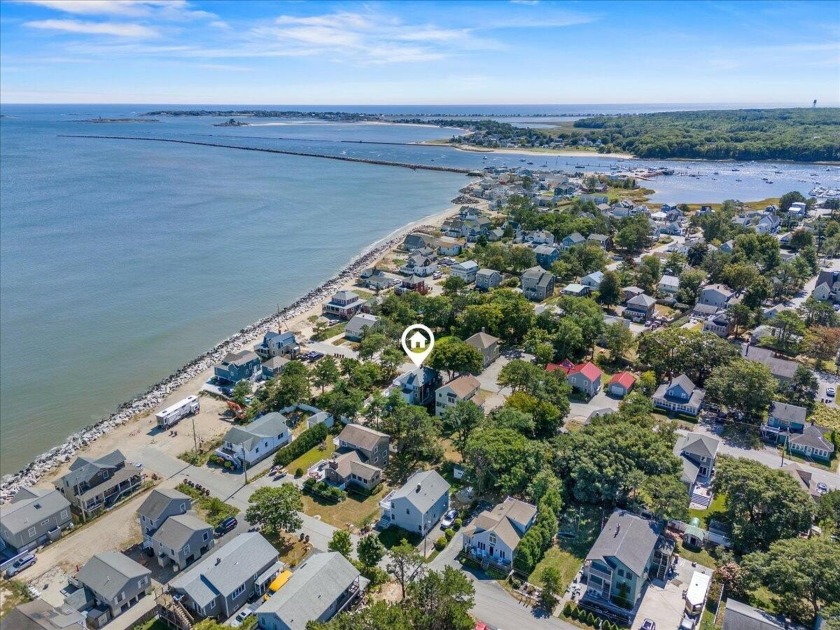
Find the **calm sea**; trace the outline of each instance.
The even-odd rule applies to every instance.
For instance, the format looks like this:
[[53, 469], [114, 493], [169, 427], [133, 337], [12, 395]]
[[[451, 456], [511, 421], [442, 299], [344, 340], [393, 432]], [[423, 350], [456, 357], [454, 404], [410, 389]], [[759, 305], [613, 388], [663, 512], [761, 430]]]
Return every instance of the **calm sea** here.
[[[0, 473], [13, 472], [69, 434], [92, 422], [240, 328], [290, 302], [329, 277], [366, 246], [407, 223], [444, 209], [467, 180], [459, 175], [186, 145], [66, 138], [61, 134], [143, 136], [211, 141], [406, 162], [472, 167], [533, 162], [531, 167], [607, 169], [615, 160], [478, 155], [439, 147], [393, 145], [450, 136], [458, 130], [410, 126], [260, 120], [248, 127], [220, 128], [209, 118], [164, 118], [158, 123], [91, 124], [83, 118], [131, 116], [167, 106], [3, 106], [0, 124], [0, 288]], [[827, 183], [838, 175], [814, 166], [747, 164], [735, 172], [724, 166], [687, 162], [677, 168], [699, 176], [664, 177], [653, 183], [658, 200], [676, 202], [720, 201], [726, 198], [759, 199], [798, 188], [806, 193], [816, 181]], [[469, 107], [462, 110], [410, 109], [410, 113], [485, 113]], [[613, 110], [574, 106], [551, 114]], [[513, 109], [498, 112], [526, 115], [546, 111]], [[398, 113], [404, 111], [379, 107], [368, 110]], [[771, 173], [772, 186], [761, 180]]]

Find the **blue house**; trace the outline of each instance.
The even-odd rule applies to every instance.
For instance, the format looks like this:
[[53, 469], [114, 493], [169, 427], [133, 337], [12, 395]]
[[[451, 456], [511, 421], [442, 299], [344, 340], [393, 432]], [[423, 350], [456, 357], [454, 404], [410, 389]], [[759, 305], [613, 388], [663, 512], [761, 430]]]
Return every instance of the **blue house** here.
[[224, 383], [235, 384], [242, 380], [250, 380], [257, 372], [261, 370], [261, 362], [259, 356], [252, 351], [246, 350], [242, 350], [238, 352], [232, 352], [227, 354], [220, 365], [214, 367], [214, 373], [216, 378]]
[[567, 236], [562, 239], [561, 244], [562, 249], [567, 250], [575, 246], [583, 244], [587, 241], [581, 234], [577, 232], [573, 232], [573, 233]]
[[705, 390], [698, 388], [684, 373], [666, 383], [661, 384], [653, 395], [654, 406], [672, 411], [696, 416], [699, 412], [705, 396]]
[[807, 409], [796, 405], [774, 401], [770, 407], [767, 421], [761, 428], [762, 436], [778, 444], [785, 444], [790, 434], [803, 434], [806, 424]]
[[538, 245], [534, 250], [537, 262], [542, 268], [549, 270], [554, 262], [555, 262], [559, 259], [560, 255], [558, 248], [552, 245]]
[[265, 334], [262, 342], [254, 347], [254, 352], [262, 358], [266, 359], [277, 356], [294, 356], [299, 352], [300, 347], [296, 340], [293, 332], [288, 331], [283, 333], [273, 332], [268, 332]]
[[438, 372], [432, 368], [426, 367], [420, 367], [410, 372], [400, 375], [394, 382], [394, 386], [398, 388], [401, 392], [403, 397], [408, 404], [421, 406], [428, 404], [433, 400], [436, 389], [440, 386], [441, 382]]

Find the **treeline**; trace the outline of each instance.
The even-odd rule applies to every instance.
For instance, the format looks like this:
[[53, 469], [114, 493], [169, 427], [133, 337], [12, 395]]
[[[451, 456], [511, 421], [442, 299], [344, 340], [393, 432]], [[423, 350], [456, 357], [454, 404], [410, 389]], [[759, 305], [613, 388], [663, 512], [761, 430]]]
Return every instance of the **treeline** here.
[[273, 118], [304, 118], [320, 120], [349, 122], [378, 121], [382, 119], [381, 115], [344, 112], [306, 112], [290, 110], [186, 110], [160, 110], [145, 113], [141, 116], [203, 117], [238, 117]]
[[590, 141], [601, 143], [602, 150], [607, 152], [621, 150], [643, 158], [686, 158], [709, 159], [815, 161], [840, 160], [840, 108], [822, 108], [818, 109], [785, 109], [675, 112], [632, 115], [597, 116], [576, 120], [573, 128], [585, 132]]

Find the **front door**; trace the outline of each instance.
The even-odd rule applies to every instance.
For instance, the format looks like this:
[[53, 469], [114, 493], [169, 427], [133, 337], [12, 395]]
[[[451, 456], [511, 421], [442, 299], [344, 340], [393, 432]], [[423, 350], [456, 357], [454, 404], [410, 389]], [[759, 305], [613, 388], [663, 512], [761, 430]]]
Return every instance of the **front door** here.
[[489, 548], [489, 554], [492, 558], [494, 555], [494, 548], [495, 547], [491, 546]]

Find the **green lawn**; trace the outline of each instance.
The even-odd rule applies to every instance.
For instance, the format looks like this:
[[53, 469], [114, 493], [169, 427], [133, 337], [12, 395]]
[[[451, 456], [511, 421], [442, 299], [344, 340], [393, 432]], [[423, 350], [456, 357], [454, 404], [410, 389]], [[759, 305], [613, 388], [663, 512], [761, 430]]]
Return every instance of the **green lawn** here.
[[311, 466], [323, 459], [329, 459], [335, 450], [335, 445], [331, 435], [328, 435], [325, 441], [326, 448], [321, 450], [320, 445], [314, 447], [296, 459], [291, 462], [286, 466], [286, 470], [293, 474], [299, 467], [305, 471]]
[[335, 527], [344, 528], [351, 524], [359, 528], [376, 520], [379, 514], [379, 502], [385, 495], [388, 489], [381, 483], [379, 490], [374, 494], [366, 496], [352, 492], [347, 492], [347, 498], [337, 504], [306, 493], [302, 497], [305, 513], [312, 516], [320, 516], [321, 520]]
[[405, 539], [411, 544], [415, 546], [420, 543], [422, 539], [419, 534], [407, 531], [397, 527], [389, 527], [379, 533], [378, 537], [385, 547], [389, 549], [401, 543], [403, 538]]
[[686, 548], [679, 540], [674, 551], [682, 557], [692, 562], [696, 562], [701, 565], [711, 568], [716, 568], [717, 563], [713, 557], [704, 549], [697, 550], [692, 548]]
[[714, 497], [708, 509], [704, 510], [698, 509], [690, 509], [689, 514], [691, 518], [695, 517], [699, 518], [702, 526], [707, 530], [712, 519], [722, 520], [725, 510], [726, 495], [722, 493], [718, 493]]
[[154, 619], [140, 625], [135, 626], [134, 630], [172, 630], [164, 622], [159, 619]]
[[209, 496], [205, 496], [192, 487], [185, 483], [181, 483], [175, 488], [180, 491], [196, 500], [194, 507], [201, 517], [214, 527], [218, 525], [226, 519], [239, 513], [239, 510], [233, 506], [224, 502], [216, 497]]
[[551, 566], [556, 568], [560, 571], [564, 585], [569, 585], [581, 566], [600, 531], [601, 519], [601, 509], [593, 506], [581, 506], [580, 511], [580, 524], [577, 528], [577, 509], [571, 506], [565, 513], [570, 525], [570, 529], [576, 530], [578, 535], [574, 538], [559, 537], [557, 544], [548, 549], [544, 557], [528, 578], [529, 582], [542, 587], [541, 575], [544, 568]]
[[345, 328], [347, 323], [343, 321], [312, 335], [312, 340], [317, 341], [323, 341], [341, 334]]

